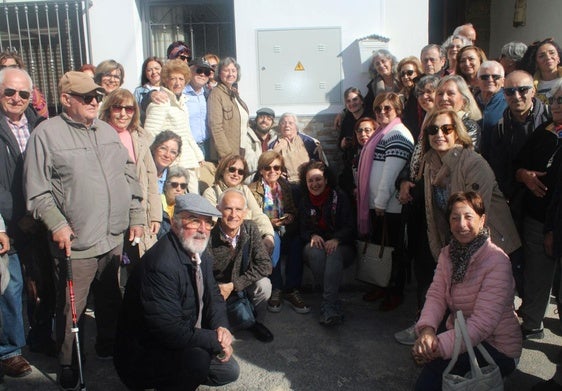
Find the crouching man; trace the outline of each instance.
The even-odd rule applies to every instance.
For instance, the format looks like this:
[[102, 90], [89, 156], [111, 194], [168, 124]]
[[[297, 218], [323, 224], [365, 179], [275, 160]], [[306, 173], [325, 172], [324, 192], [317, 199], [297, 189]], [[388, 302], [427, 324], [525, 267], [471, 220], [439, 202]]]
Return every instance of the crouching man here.
[[[253, 221], [245, 220], [247, 209], [247, 201], [243, 193], [239, 190], [230, 187], [218, 198], [218, 207], [222, 214], [217, 225], [212, 229], [209, 249], [214, 257], [213, 273], [223, 296], [228, 303], [230, 322], [233, 329], [249, 329], [257, 339], [263, 342], [269, 342], [273, 341], [273, 335], [263, 324], [267, 302], [271, 295], [272, 286], [268, 277], [272, 271], [271, 259], [261, 240], [261, 235]], [[249, 300], [251, 307], [249, 320], [246, 315], [241, 319], [241, 311], [232, 311], [235, 300]]]
[[129, 387], [135, 389], [155, 388], [164, 390], [196, 390], [200, 384], [219, 386], [235, 381], [239, 375], [239, 366], [233, 357], [232, 336], [229, 331], [225, 303], [213, 276], [213, 259], [211, 254], [205, 251], [214, 222], [212, 218], [221, 215], [204, 197], [190, 193], [176, 197], [175, 207], [171, 231], [146, 252], [138, 266], [133, 272], [126, 287], [122, 311], [119, 319], [114, 361], [119, 377]]

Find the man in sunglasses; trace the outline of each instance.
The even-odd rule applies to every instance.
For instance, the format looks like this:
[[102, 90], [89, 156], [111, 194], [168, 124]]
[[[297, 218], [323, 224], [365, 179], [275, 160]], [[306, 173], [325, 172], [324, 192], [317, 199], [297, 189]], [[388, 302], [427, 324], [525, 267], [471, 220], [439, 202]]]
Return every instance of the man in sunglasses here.
[[[510, 73], [505, 79], [503, 91], [508, 107], [504, 111], [502, 117], [492, 129], [488, 154], [484, 156], [488, 161], [496, 177], [499, 187], [509, 204], [516, 225], [520, 230], [522, 222], [524, 186], [516, 182], [514, 161], [523, 146], [535, 130], [550, 118], [550, 114], [544, 104], [536, 98], [532, 75], [522, 70], [517, 70]], [[519, 296], [523, 298], [523, 261], [517, 262], [512, 261], [516, 286]]]
[[[64, 74], [59, 83], [60, 101], [63, 108], [63, 113], [40, 124], [29, 139], [24, 166], [24, 184], [28, 209], [36, 219], [40, 219], [52, 234], [51, 250], [55, 265], [57, 295], [57, 341], [61, 347], [59, 354], [60, 372], [57, 380], [63, 389], [74, 389], [79, 381], [76, 363], [72, 353], [74, 340], [69, 300], [66, 294], [66, 258], [71, 258], [72, 270], [77, 313], [82, 315], [91, 286], [96, 302], [96, 323], [97, 327], [96, 350], [98, 357], [108, 359], [112, 357], [116, 322], [121, 299], [117, 276], [124, 240], [138, 243], [143, 233], [143, 213], [141, 205], [142, 194], [136, 175], [135, 164], [129, 158], [128, 152], [111, 126], [96, 118], [104, 90], [85, 73], [72, 71]], [[122, 236], [129, 226], [130, 235], [127, 239]]]
[[[247, 209], [247, 201], [243, 193], [239, 190], [231, 188], [221, 194], [218, 200], [218, 208], [221, 212], [221, 217], [211, 233], [211, 237], [208, 248], [214, 256], [213, 272], [222, 295], [227, 302], [227, 308], [231, 308], [241, 297], [249, 300], [254, 311], [255, 320], [248, 328], [257, 339], [263, 342], [271, 342], [274, 338], [272, 334], [263, 323], [266, 313], [267, 301], [271, 295], [272, 285], [268, 277], [272, 271], [271, 259], [262, 242], [261, 234], [253, 221], [245, 220]], [[243, 320], [240, 316], [233, 315], [233, 311], [229, 311], [229, 320], [233, 330], [243, 329], [249, 326]]]
[[507, 105], [503, 92], [504, 78], [504, 70], [501, 64], [495, 61], [484, 61], [481, 65], [477, 73], [480, 90], [475, 96], [478, 105], [482, 112], [480, 149], [481, 153], [484, 157], [488, 157], [490, 138], [492, 129], [501, 118]]
[[213, 257], [206, 249], [215, 218], [222, 214], [200, 195], [189, 193], [176, 197], [171, 231], [157, 242], [144, 256], [138, 268], [133, 271], [126, 288], [118, 328], [114, 362], [118, 373], [123, 382], [132, 389], [156, 388], [170, 390], [195, 390], [201, 384], [219, 386], [235, 381], [239, 374], [239, 365], [233, 357], [232, 338], [229, 327], [225, 304], [213, 275]]
[[193, 137], [205, 156], [205, 160], [209, 160], [210, 146], [210, 134], [207, 127], [207, 100], [208, 92], [206, 88], [212, 69], [208, 62], [202, 58], [196, 58], [190, 62], [191, 79], [184, 89], [183, 93], [187, 96], [187, 106], [189, 114], [190, 127]]
[[32, 370], [29, 364], [21, 355], [21, 348], [26, 345], [26, 341], [22, 313], [22, 293], [23, 281], [20, 262], [20, 255], [29, 245], [29, 237], [22, 232], [19, 222], [24, 218], [26, 210], [23, 195], [22, 178], [23, 172], [22, 167], [24, 154], [28, 140], [39, 118], [34, 110], [30, 105], [32, 86], [32, 82], [28, 73], [24, 70], [16, 68], [6, 68], [0, 71], [0, 212], [4, 218], [6, 225], [6, 231], [12, 243], [12, 247], [8, 253], [9, 263], [10, 281], [5, 292], [0, 298], [0, 317], [2, 324], [0, 331], [0, 370], [9, 376], [20, 377], [29, 374]]

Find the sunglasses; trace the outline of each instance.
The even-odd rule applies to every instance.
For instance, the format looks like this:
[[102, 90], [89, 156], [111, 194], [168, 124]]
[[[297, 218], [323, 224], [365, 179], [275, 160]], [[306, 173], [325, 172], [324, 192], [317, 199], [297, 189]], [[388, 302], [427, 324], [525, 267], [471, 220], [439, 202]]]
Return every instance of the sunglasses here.
[[455, 125], [451, 124], [445, 124], [441, 126], [440, 127], [436, 125], [430, 125], [425, 128], [425, 131], [430, 135], [435, 135], [441, 130], [444, 135], [448, 135], [453, 132], [456, 128]]
[[11, 97], [18, 93], [20, 98], [24, 100], [26, 100], [30, 98], [30, 94], [32, 94], [28, 91], [21, 90], [17, 90], [10, 88], [5, 88], [3, 94], [3, 95], [7, 97]]
[[218, 64], [212, 64], [210, 65], [213, 70], [216, 70]]
[[239, 176], [244, 176], [245, 172], [245, 170], [244, 169], [240, 169], [233, 166], [232, 166], [228, 168], [228, 172], [230, 173], [234, 173], [237, 172]]
[[358, 128], [354, 131], [358, 134], [366, 133], [368, 134], [374, 132], [374, 129], [369, 127], [361, 127], [359, 128]]
[[279, 165], [275, 165], [271, 166], [271, 165], [269, 166], [263, 166], [262, 169], [268, 172], [272, 170], [279, 172], [281, 170], [281, 166]]
[[497, 74], [495, 74], [487, 75], [489, 74], [479, 75], [480, 80], [485, 81], [489, 80], [490, 78], [494, 80], [495, 81], [497, 81], [502, 78], [502, 76]]
[[135, 107], [133, 106], [114, 105], [113, 106], [112, 104], [111, 109], [114, 113], [121, 113], [123, 109], [126, 113], [128, 115], [133, 115]]
[[121, 80], [121, 77], [122, 76], [109, 73], [106, 73], [101, 76], [104, 78], [109, 78], [117, 80]]
[[187, 188], [187, 183], [181, 183], [177, 182], [173, 181], [175, 182], [168, 182], [168, 183], [171, 187], [175, 189], [176, 189], [179, 185], [181, 189], [184, 190]]
[[404, 70], [406, 71], [401, 71], [400, 74], [401, 77], [407, 76], [411, 76], [413, 75], [415, 71], [413, 70]]
[[8, 68], [18, 68], [20, 67], [16, 64], [11, 64], [13, 65], [0, 65], [0, 70]]
[[378, 114], [382, 113], [383, 112], [389, 112], [393, 110], [393, 107], [388, 105], [384, 105], [386, 106], [378, 106], [374, 108], [374, 111]]
[[75, 97], [80, 98], [83, 100], [85, 104], [91, 104], [94, 99], [100, 104], [103, 98], [103, 95], [99, 94], [95, 95], [88, 95], [72, 94], [68, 94]]
[[196, 71], [197, 74], [203, 74], [208, 77], [211, 73], [212, 71], [210, 69], [206, 68], [197, 68]]
[[184, 55], [180, 55], [182, 54], [179, 55], [176, 57], [182, 60], [182, 61], [186, 61], [188, 62], [192, 60], [192, 57]]
[[557, 96], [559, 97], [549, 97], [548, 100], [549, 105], [553, 105], [555, 103], [559, 105], [562, 105], [562, 96]]
[[504, 88], [504, 92], [506, 96], [514, 96], [516, 92], [519, 92], [520, 95], [525, 95], [527, 92], [528, 91], [534, 87], [532, 86], [522, 86], [518, 87], [508, 87]]

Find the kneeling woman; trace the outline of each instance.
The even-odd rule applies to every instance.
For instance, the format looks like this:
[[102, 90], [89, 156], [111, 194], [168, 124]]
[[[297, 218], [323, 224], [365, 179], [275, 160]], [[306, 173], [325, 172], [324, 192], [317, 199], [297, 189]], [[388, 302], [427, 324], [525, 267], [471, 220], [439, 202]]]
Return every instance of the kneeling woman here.
[[[416, 384], [415, 390], [442, 390], [442, 374], [450, 361], [453, 351], [455, 337], [454, 324], [454, 313], [459, 310], [463, 312], [472, 344], [476, 345], [482, 343], [498, 365], [503, 376], [510, 374], [515, 368], [522, 351], [522, 339], [518, 321], [514, 311], [513, 303], [515, 291], [515, 285], [508, 256], [498, 247], [492, 243], [488, 229], [485, 225], [486, 219], [484, 203], [481, 197], [475, 192], [459, 192], [453, 194], [448, 200], [446, 213], [452, 235], [451, 243], [441, 251], [433, 281], [427, 293], [425, 305], [416, 326], [417, 339], [412, 350], [413, 357], [418, 364], [426, 364], [421, 373]], [[460, 355], [452, 373], [463, 375], [470, 370], [468, 355], [465, 351]], [[446, 313], [450, 312], [447, 318], [444, 331], [439, 327]], [[475, 349], [479, 362], [483, 363], [480, 353]]]

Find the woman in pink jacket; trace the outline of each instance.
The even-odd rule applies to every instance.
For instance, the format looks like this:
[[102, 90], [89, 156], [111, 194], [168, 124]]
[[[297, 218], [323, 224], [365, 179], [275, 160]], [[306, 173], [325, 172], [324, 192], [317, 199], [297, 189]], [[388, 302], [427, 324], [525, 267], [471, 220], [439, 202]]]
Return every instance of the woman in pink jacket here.
[[[442, 390], [442, 374], [450, 361], [453, 351], [455, 337], [454, 324], [454, 315], [458, 310], [462, 310], [473, 346], [482, 343], [498, 365], [503, 376], [510, 374], [516, 367], [522, 348], [522, 339], [519, 324], [513, 308], [515, 285], [508, 256], [498, 247], [491, 242], [489, 230], [485, 225], [486, 218], [483, 199], [476, 192], [460, 192], [452, 194], [447, 203], [447, 215], [452, 235], [451, 243], [441, 251], [433, 281], [427, 293], [426, 301], [416, 327], [417, 339], [411, 352], [417, 364], [426, 364], [417, 381], [415, 390]], [[468, 354], [462, 351], [452, 373], [462, 375], [470, 370]], [[476, 354], [480, 363], [485, 363], [477, 350]], [[442, 325], [445, 315], [447, 321]]]

